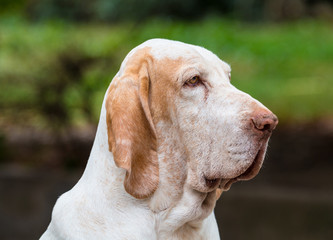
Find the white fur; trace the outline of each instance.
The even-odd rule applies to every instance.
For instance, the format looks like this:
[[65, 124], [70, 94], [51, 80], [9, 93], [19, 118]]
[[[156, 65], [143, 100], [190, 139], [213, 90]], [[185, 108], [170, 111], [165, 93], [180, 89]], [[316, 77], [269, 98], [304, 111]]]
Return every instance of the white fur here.
[[[216, 188], [208, 191], [203, 181], [203, 175], [225, 179], [231, 179], [243, 173], [251, 164], [260, 146], [266, 143], [258, 143], [254, 137], [245, 130], [248, 118], [253, 111], [254, 106], [268, 111], [264, 106], [246, 94], [233, 87], [229, 81], [230, 67], [211, 52], [203, 48], [178, 42], [158, 39], [146, 42], [131, 51], [124, 60], [116, 76], [121, 76], [125, 69], [128, 60], [137, 50], [147, 46], [151, 48], [151, 53], [157, 60], [187, 58], [189, 63], [180, 68], [179, 72], [174, 73], [180, 86], [192, 75], [202, 75], [209, 84], [205, 87], [187, 88], [181, 87], [178, 95], [173, 98], [176, 109], [170, 109], [171, 123], [167, 121], [159, 121], [155, 126], [158, 137], [159, 186], [152, 196], [143, 200], [136, 199], [126, 192], [123, 185], [125, 170], [117, 167], [109, 150], [106, 120], [105, 97], [102, 107], [97, 133], [85, 172], [77, 184], [71, 190], [60, 197], [54, 208], [50, 225], [41, 238], [42, 240], [61, 239], [79, 240], [86, 239], [140, 239], [207, 239], [212, 240], [220, 238], [213, 210], [216, 200]], [[118, 144], [131, 145], [130, 141], [126, 139], [119, 139]]]

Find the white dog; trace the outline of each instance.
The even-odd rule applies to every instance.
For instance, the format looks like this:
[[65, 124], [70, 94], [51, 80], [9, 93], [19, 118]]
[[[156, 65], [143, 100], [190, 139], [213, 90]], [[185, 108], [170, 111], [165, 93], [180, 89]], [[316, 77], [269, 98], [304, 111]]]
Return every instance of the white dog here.
[[230, 82], [230, 67], [211, 52], [201, 47], [170, 40], [154, 39], [146, 42], [133, 49], [126, 57], [105, 95], [95, 140], [86, 169], [81, 179], [71, 190], [60, 197], [53, 210], [51, 222], [46, 232], [42, 235], [41, 240], [60, 239], [78, 240], [87, 239], [129, 240], [166, 239], [220, 239], [218, 229], [213, 211], [216, 201], [223, 190], [228, 190], [233, 182], [251, 179], [257, 174], [263, 162], [268, 140], [277, 123], [277, 117], [259, 102], [248, 95], [236, 89]]

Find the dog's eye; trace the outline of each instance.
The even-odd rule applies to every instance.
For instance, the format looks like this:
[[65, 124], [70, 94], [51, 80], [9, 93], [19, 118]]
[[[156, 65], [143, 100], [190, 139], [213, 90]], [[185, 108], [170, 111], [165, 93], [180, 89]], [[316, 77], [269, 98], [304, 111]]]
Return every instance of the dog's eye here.
[[199, 76], [193, 76], [193, 77], [188, 80], [187, 80], [185, 84], [193, 87], [199, 84], [200, 83], [200, 79]]
[[231, 73], [229, 71], [228, 78], [229, 76], [229, 81], [231, 81]]

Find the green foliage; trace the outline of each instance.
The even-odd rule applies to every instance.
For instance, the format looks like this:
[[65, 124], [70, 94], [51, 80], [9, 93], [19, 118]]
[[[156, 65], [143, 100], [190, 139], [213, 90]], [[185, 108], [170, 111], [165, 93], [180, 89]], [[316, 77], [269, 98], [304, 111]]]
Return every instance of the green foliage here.
[[154, 19], [141, 24], [123, 23], [114, 25], [90, 24], [85, 25], [56, 22], [33, 24], [17, 19], [0, 19], [0, 110], [0, 125], [15, 123], [56, 128], [97, 122], [105, 90], [118, 69], [122, 60], [131, 49], [145, 40], [158, 37], [178, 40], [207, 47], [232, 66], [232, 84], [261, 101], [278, 115], [281, 121], [295, 120], [308, 121], [333, 116], [333, 108], [329, 106], [333, 101], [333, 67], [333, 33], [328, 22], [305, 21], [288, 24], [248, 24], [217, 18], [209, 18], [198, 22], [169, 21]]

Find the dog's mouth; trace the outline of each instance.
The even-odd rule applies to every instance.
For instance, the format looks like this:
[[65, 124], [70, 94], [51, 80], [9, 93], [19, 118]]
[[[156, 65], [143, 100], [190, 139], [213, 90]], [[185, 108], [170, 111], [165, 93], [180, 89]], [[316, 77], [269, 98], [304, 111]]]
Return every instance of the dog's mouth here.
[[262, 146], [258, 151], [252, 163], [243, 173], [238, 176], [234, 178], [228, 179], [221, 179], [219, 186], [223, 191], [225, 191], [229, 190], [232, 184], [238, 181], [242, 181], [249, 180], [255, 177], [258, 173], [260, 169], [265, 156], [266, 148], [265, 146]]
[[267, 143], [265, 143], [261, 146], [260, 146], [256, 154], [251, 163], [248, 167], [243, 170], [243, 172], [238, 175], [234, 177], [228, 178], [218, 178], [203, 176], [204, 182], [204, 187], [197, 190], [199, 191], [208, 192], [213, 191], [217, 188], [219, 188], [225, 191], [229, 190], [232, 184], [238, 181], [242, 181], [249, 180], [255, 177], [258, 173], [262, 165], [265, 155]]

